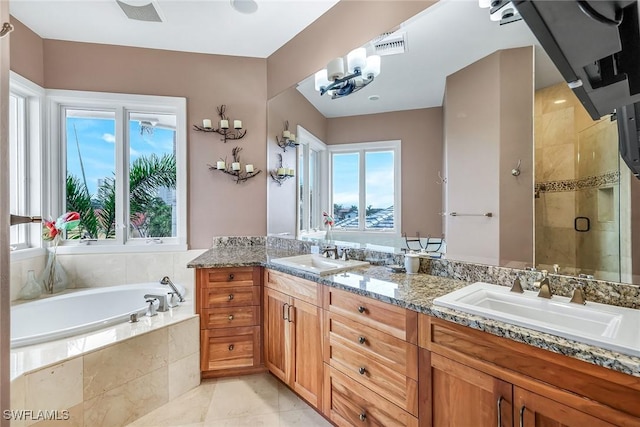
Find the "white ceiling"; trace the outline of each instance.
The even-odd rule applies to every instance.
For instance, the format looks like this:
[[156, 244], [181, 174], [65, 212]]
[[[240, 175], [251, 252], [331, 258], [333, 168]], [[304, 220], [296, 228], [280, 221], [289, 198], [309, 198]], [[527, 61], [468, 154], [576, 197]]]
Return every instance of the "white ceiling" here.
[[[257, 0], [258, 10], [253, 14], [242, 14], [232, 8], [229, 0], [153, 0], [162, 19], [162, 23], [129, 20], [114, 0], [10, 0], [10, 13], [43, 38], [162, 49], [213, 54], [266, 58], [332, 7], [339, 0]], [[152, 1], [122, 0], [126, 3], [138, 6]]]
[[[537, 88], [545, 87], [562, 81], [562, 77], [546, 54], [542, 49], [524, 21], [520, 21], [501, 26], [496, 22], [490, 21], [488, 10], [479, 8], [477, 0], [442, 0], [402, 25], [399, 31], [406, 31], [408, 51], [403, 54], [381, 57], [381, 73], [370, 85], [347, 97], [333, 100], [326, 94], [322, 97], [314, 88], [314, 77], [310, 76], [299, 84], [298, 89], [325, 117], [337, 117], [441, 106], [443, 101], [445, 80], [447, 76], [500, 49], [535, 45], [536, 49], [535, 83]], [[381, 98], [376, 101], [367, 100], [370, 95], [377, 95]]]
[[[153, 0], [164, 22], [160, 23], [129, 20], [114, 0], [10, 0], [10, 13], [43, 38], [141, 47], [214, 54], [266, 58], [333, 6], [339, 0], [256, 0], [259, 8], [255, 14], [247, 15], [235, 11], [228, 0]], [[400, 29], [408, 32], [408, 53], [382, 57], [382, 72], [373, 83], [359, 92], [342, 99], [332, 100], [326, 95], [322, 97], [315, 91], [312, 76], [299, 84], [298, 90], [327, 118], [438, 106], [442, 104], [446, 76], [500, 49], [523, 46], [536, 45], [535, 86], [544, 87], [563, 80], [523, 21], [502, 26], [489, 20], [488, 9], [479, 9], [477, 0], [443, 0], [402, 25]], [[124, 0], [129, 4], [140, 5], [152, 0]], [[380, 95], [379, 101], [368, 101], [370, 95]]]

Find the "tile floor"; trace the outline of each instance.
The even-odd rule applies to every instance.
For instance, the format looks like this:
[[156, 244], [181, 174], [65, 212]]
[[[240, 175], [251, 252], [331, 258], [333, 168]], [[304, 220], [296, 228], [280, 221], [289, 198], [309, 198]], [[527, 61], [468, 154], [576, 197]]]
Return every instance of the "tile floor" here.
[[291, 426], [312, 427], [323, 427], [332, 425], [271, 375], [263, 374], [211, 380], [203, 380], [199, 386], [128, 425], [127, 427], [213, 427], [242, 426], [287, 427]]

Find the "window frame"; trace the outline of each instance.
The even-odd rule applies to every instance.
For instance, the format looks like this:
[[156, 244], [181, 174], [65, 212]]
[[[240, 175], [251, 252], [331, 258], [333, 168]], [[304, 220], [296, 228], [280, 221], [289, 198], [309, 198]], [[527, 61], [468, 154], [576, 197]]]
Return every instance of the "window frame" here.
[[[16, 73], [10, 70], [9, 79], [9, 92], [23, 100], [23, 116], [20, 123], [21, 131], [19, 144], [21, 145], [22, 157], [21, 161], [23, 170], [19, 177], [23, 184], [22, 193], [23, 204], [20, 208], [20, 212], [11, 212], [15, 214], [34, 216], [42, 215], [43, 202], [42, 198], [43, 156], [43, 139], [45, 124], [45, 89]], [[9, 252], [12, 261], [30, 258], [44, 253], [41, 236], [41, 225], [36, 223], [22, 225], [25, 239]]]
[[[319, 230], [322, 226], [322, 212], [327, 210], [329, 197], [328, 194], [328, 181], [321, 178], [328, 175], [328, 146], [314, 135], [299, 124], [296, 131], [299, 144], [296, 150], [296, 167], [298, 171], [302, 171], [304, 200], [302, 207], [302, 218], [303, 226], [301, 227], [300, 214], [301, 210], [299, 192], [299, 182], [296, 183], [296, 225], [298, 236], [309, 233], [313, 230]], [[311, 174], [310, 161], [310, 149], [317, 153], [313, 177], [313, 181], [318, 192], [316, 202], [313, 207], [313, 212], [311, 212], [310, 201], [310, 183]], [[311, 224], [309, 219], [313, 215], [316, 220], [316, 224]], [[301, 155], [303, 159], [304, 164], [301, 168], [300, 161]]]
[[[379, 141], [328, 145], [329, 158], [328, 163], [329, 170], [327, 175], [328, 179], [329, 197], [329, 206], [333, 207], [334, 203], [333, 198], [334, 189], [333, 182], [333, 154], [340, 154], [359, 153], [359, 174], [358, 229], [334, 229], [334, 233], [357, 233], [393, 235], [397, 236], [401, 236], [401, 203], [402, 199], [401, 194], [402, 189], [401, 178], [401, 140], [390, 140], [386, 141]], [[376, 229], [366, 228], [366, 152], [393, 151], [394, 155], [394, 228], [390, 229]]]
[[[62, 253], [146, 252], [182, 251], [187, 249], [187, 182], [186, 99], [182, 97], [174, 97], [62, 90], [46, 90], [49, 124], [49, 148], [48, 157], [50, 164], [46, 181], [51, 184], [46, 187], [49, 198], [47, 206], [51, 217], [56, 217], [62, 214], [65, 208], [66, 156], [65, 123], [67, 109], [87, 109], [115, 111], [115, 151], [116, 195], [116, 238], [112, 240], [100, 240], [86, 244], [76, 241], [62, 241], [58, 250]], [[128, 113], [153, 113], [176, 114], [176, 236], [157, 239], [130, 238], [128, 231], [129, 192], [123, 181], [128, 182], [129, 162]]]

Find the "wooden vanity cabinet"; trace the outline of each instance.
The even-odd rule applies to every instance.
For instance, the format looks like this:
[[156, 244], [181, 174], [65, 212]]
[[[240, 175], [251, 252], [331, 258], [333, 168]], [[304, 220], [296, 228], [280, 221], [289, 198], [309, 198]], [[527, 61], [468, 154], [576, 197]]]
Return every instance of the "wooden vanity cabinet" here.
[[264, 273], [264, 354], [265, 365], [270, 372], [279, 378], [316, 409], [322, 409], [323, 367], [321, 290], [322, 286], [316, 283], [272, 270], [266, 269]]
[[393, 426], [418, 426], [418, 381], [417, 313], [400, 307], [356, 294], [325, 286], [324, 291], [325, 325], [325, 381], [324, 414], [338, 425]]
[[640, 379], [578, 360], [421, 314], [419, 320], [419, 371], [420, 425], [437, 427], [458, 425], [518, 427], [573, 427], [640, 426]]
[[261, 284], [262, 276], [260, 267], [226, 267], [197, 269], [196, 288], [196, 312], [200, 315], [201, 349], [201, 377], [206, 378], [244, 374], [264, 371], [261, 347]]

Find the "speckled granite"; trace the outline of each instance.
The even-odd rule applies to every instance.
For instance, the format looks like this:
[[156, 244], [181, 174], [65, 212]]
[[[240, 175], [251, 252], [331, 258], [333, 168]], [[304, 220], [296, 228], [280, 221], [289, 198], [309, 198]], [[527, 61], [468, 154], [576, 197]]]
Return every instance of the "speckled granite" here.
[[[429, 263], [433, 273], [412, 275], [390, 272], [385, 266], [369, 266], [334, 275], [320, 276], [269, 262], [275, 258], [297, 255], [301, 252], [293, 245], [268, 245], [263, 246], [219, 247], [211, 249], [188, 263], [188, 267], [200, 268], [260, 265], [319, 283], [359, 294], [466, 326], [571, 357], [628, 374], [640, 377], [640, 358], [573, 341], [525, 328], [432, 305], [434, 299], [479, 280], [491, 283], [510, 284], [518, 272], [526, 277], [524, 285], [530, 289], [532, 281], [539, 278], [540, 273], [442, 260], [433, 260]], [[610, 287], [599, 288], [601, 281], [589, 280], [586, 284], [587, 294], [591, 300], [626, 301], [634, 298], [637, 287], [618, 284]], [[564, 291], [563, 285], [557, 285], [553, 290]]]

